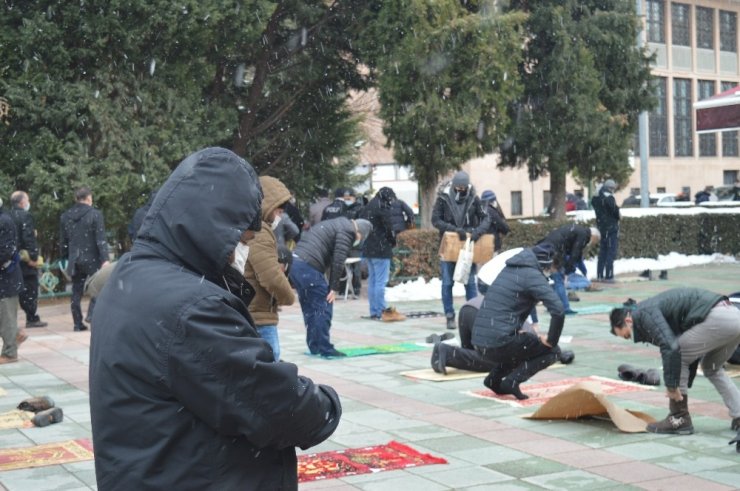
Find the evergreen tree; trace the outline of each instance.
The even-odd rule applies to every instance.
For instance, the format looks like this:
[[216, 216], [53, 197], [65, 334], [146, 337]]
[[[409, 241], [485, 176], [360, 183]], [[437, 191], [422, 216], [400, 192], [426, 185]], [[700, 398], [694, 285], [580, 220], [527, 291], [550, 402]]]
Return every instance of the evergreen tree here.
[[518, 95], [519, 88], [516, 75], [521, 37], [517, 30], [523, 16], [515, 15], [504, 16], [481, 10], [475, 5], [453, 0], [436, 2], [388, 0], [383, 2], [374, 29], [369, 29], [365, 40], [373, 54], [374, 66], [377, 72], [384, 132], [394, 147], [395, 158], [399, 164], [410, 166], [420, 186], [422, 207], [422, 225], [429, 226], [439, 178], [458, 168], [470, 158], [489, 152], [499, 144], [508, 126], [507, 102]]
[[594, 179], [610, 178], [623, 183], [632, 171], [628, 161], [628, 153], [636, 128], [638, 112], [652, 108], [653, 101], [648, 88], [651, 58], [636, 43], [639, 21], [633, 10], [635, 3], [624, 0], [561, 0], [533, 1], [511, 1], [512, 11], [523, 10], [529, 15], [526, 23], [527, 39], [524, 50], [524, 59], [519, 71], [525, 89], [519, 101], [511, 106], [515, 123], [511, 136], [501, 148], [502, 166], [516, 166], [527, 165], [532, 179], [549, 174], [554, 218], [564, 217], [566, 174], [571, 171], [577, 180], [587, 185]]

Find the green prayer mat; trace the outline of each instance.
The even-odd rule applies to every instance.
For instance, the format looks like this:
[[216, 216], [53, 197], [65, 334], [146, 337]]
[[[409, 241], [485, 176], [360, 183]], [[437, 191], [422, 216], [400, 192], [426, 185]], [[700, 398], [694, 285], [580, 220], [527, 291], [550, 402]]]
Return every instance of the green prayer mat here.
[[[336, 348], [340, 351], [346, 354], [346, 357], [354, 357], [381, 354], [389, 354], [427, 350], [430, 346], [423, 346], [413, 343], [399, 343], [397, 344], [391, 344], [346, 348], [342, 347]], [[333, 359], [340, 359], [345, 357], [326, 357]]]

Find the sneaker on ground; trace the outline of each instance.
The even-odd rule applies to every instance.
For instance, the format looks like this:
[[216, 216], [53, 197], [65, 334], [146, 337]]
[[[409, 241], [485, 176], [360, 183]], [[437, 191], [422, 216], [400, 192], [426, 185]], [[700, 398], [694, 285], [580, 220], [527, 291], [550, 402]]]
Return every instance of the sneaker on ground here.
[[48, 323], [40, 320], [40, 319], [32, 321], [27, 321], [26, 323], [26, 327], [29, 328], [45, 327], [49, 324]]

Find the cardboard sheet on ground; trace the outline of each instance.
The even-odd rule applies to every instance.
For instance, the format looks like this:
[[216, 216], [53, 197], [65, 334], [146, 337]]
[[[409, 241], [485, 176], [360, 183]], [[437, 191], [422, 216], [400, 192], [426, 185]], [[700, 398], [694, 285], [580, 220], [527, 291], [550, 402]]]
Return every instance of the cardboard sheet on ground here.
[[544, 419], [551, 420], [555, 419], [574, 420], [582, 417], [608, 415], [611, 420], [621, 431], [629, 433], [646, 432], [646, 424], [656, 420], [648, 414], [623, 408], [608, 399], [603, 392], [601, 383], [597, 381], [583, 381], [575, 384], [551, 398], [534, 413], [525, 417], [531, 419]]
[[[441, 382], [461, 380], [467, 379], [482, 378], [486, 376], [489, 372], [476, 372], [447, 367], [447, 375], [436, 373], [432, 368], [412, 370], [400, 372], [400, 375], [414, 379], [431, 381], [436, 382]], [[566, 366], [560, 363], [556, 363], [546, 368], [549, 370], [565, 367]]]

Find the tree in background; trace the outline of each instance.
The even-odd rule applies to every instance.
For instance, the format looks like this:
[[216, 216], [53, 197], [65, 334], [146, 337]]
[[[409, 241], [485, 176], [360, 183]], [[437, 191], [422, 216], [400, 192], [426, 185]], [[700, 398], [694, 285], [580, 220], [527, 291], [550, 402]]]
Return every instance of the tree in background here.
[[648, 87], [651, 60], [645, 50], [636, 46], [639, 21], [634, 12], [634, 2], [622, 0], [564, 0], [530, 1], [511, 1], [511, 11], [523, 11], [528, 14], [524, 58], [519, 70], [524, 89], [519, 101], [511, 106], [515, 123], [511, 135], [501, 147], [501, 166], [528, 166], [531, 178], [549, 174], [554, 219], [562, 218], [565, 212], [566, 176], [570, 171], [581, 184], [589, 185], [593, 179], [611, 178], [619, 183], [626, 181], [632, 171], [628, 161], [628, 153], [635, 133], [638, 112], [649, 109], [655, 104]]
[[345, 182], [354, 164], [354, 142], [358, 140], [355, 120], [344, 104], [348, 89], [367, 87], [367, 80], [356, 67], [360, 60], [351, 43], [361, 25], [372, 15], [363, 2], [351, 0], [272, 1], [190, 0], [174, 3], [163, 0], [60, 2], [54, 0], [23, 2], [5, 1], [0, 19], [0, 95], [11, 104], [11, 117], [0, 126], [0, 158], [5, 186], [29, 190], [45, 255], [54, 257], [59, 213], [71, 204], [73, 189], [82, 184], [92, 187], [97, 205], [104, 211], [112, 245], [122, 248], [131, 214], [166, 177], [179, 160], [198, 148], [217, 145], [231, 148], [248, 159], [259, 172], [280, 178], [300, 197], [309, 198], [318, 186], [332, 187]]
[[381, 108], [380, 115], [384, 122], [384, 132], [393, 148], [396, 161], [411, 168], [420, 188], [422, 217], [422, 226], [429, 226], [439, 178], [460, 167], [465, 161], [492, 151], [498, 145], [508, 129], [509, 117], [506, 109], [509, 101], [518, 96], [517, 68], [520, 54], [521, 34], [517, 29], [524, 18], [520, 15], [502, 15], [480, 8], [476, 4], [450, 0], [436, 2], [388, 0], [381, 3], [377, 22], [366, 30], [364, 40], [365, 48], [372, 52], [373, 67], [377, 72]]

